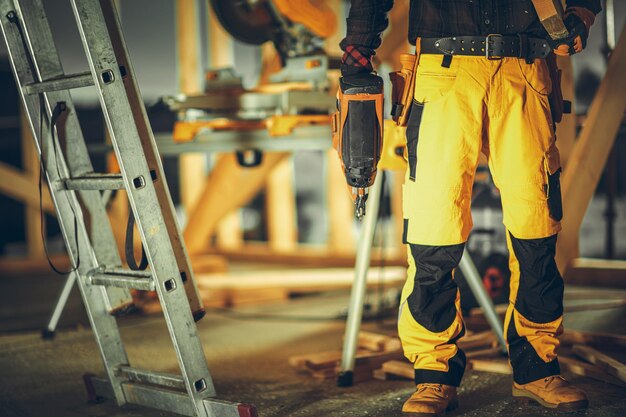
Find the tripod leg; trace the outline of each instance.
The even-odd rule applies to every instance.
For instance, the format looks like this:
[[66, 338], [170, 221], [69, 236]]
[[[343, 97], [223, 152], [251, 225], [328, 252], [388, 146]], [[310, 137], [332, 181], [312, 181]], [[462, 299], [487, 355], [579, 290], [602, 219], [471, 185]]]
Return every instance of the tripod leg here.
[[459, 266], [471, 290], [479, 304], [482, 308], [486, 318], [492, 329], [495, 333], [497, 337], [503, 352], [506, 352], [506, 344], [503, 332], [503, 324], [500, 320], [495, 310], [493, 302], [487, 293], [483, 285], [482, 280], [474, 263], [466, 247], [464, 253], [460, 262]]
[[76, 274], [73, 272], [68, 275], [66, 281], [60, 294], [48, 324], [42, 331], [42, 339], [53, 339], [55, 335], [57, 325], [68, 299], [72, 289], [76, 280]]
[[355, 277], [352, 287], [345, 334], [342, 358], [337, 384], [341, 387], [351, 386], [353, 382], [353, 374], [358, 337], [362, 318], [368, 269], [370, 264], [371, 251], [379, 209], [380, 197], [384, 179], [381, 174], [371, 188], [368, 200], [368, 209], [359, 241], [356, 258]]

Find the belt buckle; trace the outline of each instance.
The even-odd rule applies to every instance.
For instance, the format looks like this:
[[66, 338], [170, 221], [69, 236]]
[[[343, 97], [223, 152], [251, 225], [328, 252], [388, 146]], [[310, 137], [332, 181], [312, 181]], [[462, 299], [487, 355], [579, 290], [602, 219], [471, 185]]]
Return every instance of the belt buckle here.
[[493, 38], [500, 38], [504, 37], [500, 34], [488, 34], [485, 39], [485, 55], [488, 60], [500, 60], [504, 57], [500, 56], [495, 56], [490, 54], [490, 40]]

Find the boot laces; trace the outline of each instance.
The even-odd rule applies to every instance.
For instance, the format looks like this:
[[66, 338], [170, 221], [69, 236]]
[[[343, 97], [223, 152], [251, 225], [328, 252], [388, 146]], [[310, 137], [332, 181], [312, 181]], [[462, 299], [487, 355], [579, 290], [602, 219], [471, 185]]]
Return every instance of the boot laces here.
[[553, 375], [555, 376], [551, 376], [544, 378], [545, 386], [547, 387], [550, 385], [555, 381], [559, 380], [563, 382], [568, 382], [560, 375]]
[[420, 392], [424, 391], [428, 389], [431, 389], [439, 393], [443, 392], [442, 391], [442, 384], [426, 383], [421, 383], [423, 384], [419, 384], [418, 392]]

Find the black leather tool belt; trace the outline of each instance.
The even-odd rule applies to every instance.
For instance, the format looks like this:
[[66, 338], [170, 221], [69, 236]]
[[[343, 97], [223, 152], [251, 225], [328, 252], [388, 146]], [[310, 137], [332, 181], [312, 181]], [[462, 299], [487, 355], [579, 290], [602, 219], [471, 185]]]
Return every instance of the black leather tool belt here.
[[513, 57], [525, 59], [531, 61], [538, 58], [542, 59], [547, 57], [552, 50], [547, 42], [543, 39], [519, 34], [517, 35], [507, 35], [491, 34], [485, 37], [481, 36], [457, 36], [437, 38], [421, 38], [421, 54], [428, 54], [458, 55], [473, 56], [483, 56], [491, 60], [501, 59], [505, 57]]

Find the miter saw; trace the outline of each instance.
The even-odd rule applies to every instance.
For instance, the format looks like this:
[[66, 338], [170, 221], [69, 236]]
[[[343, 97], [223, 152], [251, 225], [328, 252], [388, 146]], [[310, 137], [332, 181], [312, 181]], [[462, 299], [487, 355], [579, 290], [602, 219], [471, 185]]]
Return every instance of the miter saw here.
[[[332, 125], [333, 143], [339, 154], [345, 176], [355, 202], [357, 219], [363, 217], [369, 187], [373, 184], [382, 148], [383, 117], [382, 112], [382, 79], [372, 74], [379, 82], [375, 92], [366, 80], [341, 78], [339, 92], [335, 100], [330, 94], [328, 76], [329, 60], [321, 46], [323, 39], [333, 34], [336, 29], [336, 17], [333, 11], [320, 0], [209, 0], [220, 23], [228, 33], [241, 42], [256, 45], [273, 42], [282, 69], [268, 78], [270, 82], [254, 89], [245, 89], [240, 76], [231, 68], [211, 70], [206, 72], [205, 95], [166, 97], [164, 101], [171, 109], [179, 112], [180, 121], [176, 123], [173, 134], [175, 142], [192, 141], [202, 131], [216, 132], [225, 130], [248, 135], [263, 133], [272, 137], [290, 135], [295, 128], [305, 125]], [[237, 152], [237, 159], [242, 166], [256, 166], [262, 162], [262, 151], [255, 148]]]
[[[227, 32], [236, 39], [247, 44], [258, 45], [272, 41], [283, 69], [269, 77], [269, 83], [253, 89], [244, 89], [241, 76], [232, 68], [210, 70], [206, 72], [205, 94], [166, 97], [162, 100], [173, 110], [179, 112], [179, 120], [174, 129], [174, 141], [191, 141], [199, 130], [232, 130], [249, 132], [266, 128], [271, 136], [285, 135], [298, 126], [320, 124], [330, 125], [330, 113], [335, 110], [335, 99], [330, 95], [328, 77], [329, 59], [321, 47], [323, 39], [335, 32], [336, 18], [332, 10], [322, 4], [315, 4], [310, 0], [209, 0], [219, 21]], [[244, 166], [254, 166], [261, 162], [262, 152], [254, 150], [252, 159], [243, 157], [244, 152], [238, 152], [238, 160]]]

